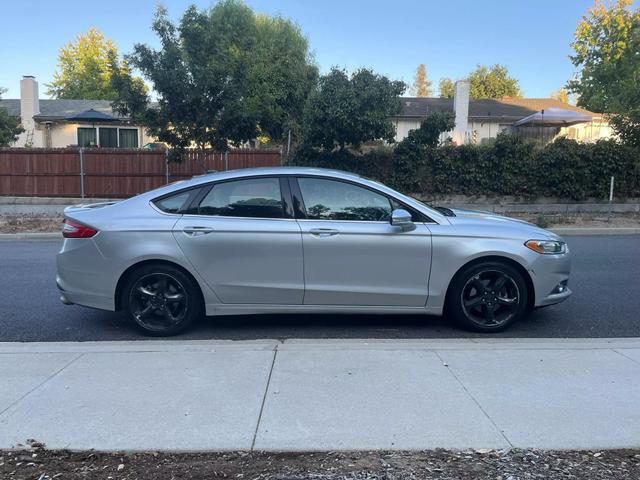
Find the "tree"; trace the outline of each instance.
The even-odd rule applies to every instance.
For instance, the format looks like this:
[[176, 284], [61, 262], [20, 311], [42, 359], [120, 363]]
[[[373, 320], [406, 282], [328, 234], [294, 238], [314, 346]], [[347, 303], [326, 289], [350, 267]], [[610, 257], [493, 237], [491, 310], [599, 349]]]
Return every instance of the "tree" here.
[[551, 94], [551, 98], [555, 99], [563, 103], [569, 103], [569, 95], [568, 91], [564, 88], [561, 88]]
[[430, 97], [432, 94], [432, 82], [427, 79], [426, 65], [420, 64], [417, 69], [415, 74], [414, 81], [412, 88], [412, 94], [417, 97]]
[[[182, 149], [193, 147], [224, 150], [263, 135], [280, 141], [291, 130], [297, 131], [306, 99], [317, 78], [317, 68], [311, 61], [307, 41], [293, 23], [280, 17], [257, 16], [247, 5], [235, 0], [223, 0], [211, 8], [199, 10], [194, 6], [188, 7], [177, 26], [169, 20], [165, 7], [157, 8], [152, 28], [161, 42], [158, 50], [143, 44], [135, 44], [133, 53], [127, 58], [153, 86], [157, 96], [157, 104], [135, 86], [128, 75], [114, 75], [113, 84], [122, 97], [114, 106], [122, 114], [128, 115], [145, 125], [153, 136], [175, 148], [175, 160]], [[117, 72], [117, 63], [111, 67]]]
[[470, 83], [470, 98], [479, 99], [487, 98], [494, 99], [500, 99], [505, 96], [516, 97], [521, 97], [518, 81], [514, 78], [509, 76], [509, 72], [505, 66], [497, 64], [490, 67], [480, 65], [469, 75], [468, 79]]
[[321, 77], [317, 89], [311, 93], [305, 109], [303, 120], [303, 143], [308, 146], [321, 147], [329, 151], [338, 146], [343, 149], [348, 145], [358, 149], [363, 142], [381, 139], [390, 142], [394, 142], [395, 128], [389, 118], [401, 112], [401, 103], [399, 97], [406, 89], [404, 82], [390, 80], [367, 69], [360, 69], [349, 76], [345, 71], [334, 67], [328, 74]]
[[[111, 81], [112, 72], [110, 66], [113, 59], [118, 57], [118, 52], [115, 44], [95, 28], [90, 28], [86, 34], [79, 34], [74, 42], [70, 42], [59, 50], [58, 65], [59, 70], [55, 72], [53, 82], [47, 85], [47, 94], [59, 99], [97, 99], [116, 100], [118, 93], [112, 88]], [[126, 61], [120, 61], [119, 66], [121, 75], [131, 75], [130, 69]], [[142, 80], [136, 77], [135, 82], [144, 87]]]
[[453, 113], [435, 112], [428, 115], [421, 123], [419, 128], [410, 131], [408, 135], [402, 141], [398, 143], [394, 151], [393, 174], [393, 184], [397, 187], [402, 186], [410, 191], [420, 191], [424, 186], [424, 182], [428, 183], [431, 179], [427, 166], [429, 159], [432, 159], [440, 141], [440, 137], [443, 133], [453, 130], [455, 123]]
[[437, 147], [439, 143], [441, 134], [451, 131], [455, 126], [455, 117], [452, 113], [437, 112], [433, 112], [426, 117], [421, 123], [419, 128], [409, 131], [408, 135], [396, 146], [396, 151], [409, 146], [425, 146], [433, 148]]
[[[4, 147], [11, 146], [17, 139], [19, 134], [23, 133], [24, 131], [18, 119], [9, 115], [6, 109], [0, 107], [0, 147]], [[7, 90], [0, 87], [0, 100], [2, 94]]]
[[[256, 63], [252, 81], [261, 88], [261, 102], [260, 131], [277, 140], [283, 140], [290, 130], [295, 137], [299, 136], [304, 106], [311, 90], [315, 87], [318, 77], [318, 70], [311, 60], [308, 42], [298, 27], [290, 21], [281, 17], [271, 17], [259, 14], [256, 18], [257, 26], [257, 41], [255, 59]], [[264, 81], [268, 77], [272, 81]]]
[[439, 82], [439, 96], [442, 98], [453, 98], [455, 89], [454, 81], [449, 78], [442, 78]]
[[623, 140], [631, 144], [640, 145], [640, 71], [640, 8], [632, 9], [632, 0], [619, 0], [606, 6], [598, 1], [579, 22], [575, 32], [575, 40], [571, 45], [575, 53], [570, 57], [572, 62], [579, 70], [578, 78], [568, 83], [568, 89], [579, 96], [578, 105], [593, 111], [610, 114], [611, 122], [615, 130]]
[[[509, 75], [508, 70], [504, 65], [496, 64], [490, 67], [479, 65], [468, 75], [467, 79], [470, 83], [470, 98], [477, 99], [500, 99], [505, 96], [514, 97], [520, 97], [521, 93], [518, 81]], [[440, 97], [447, 98], [453, 98], [455, 89], [453, 80], [447, 78], [440, 79]]]

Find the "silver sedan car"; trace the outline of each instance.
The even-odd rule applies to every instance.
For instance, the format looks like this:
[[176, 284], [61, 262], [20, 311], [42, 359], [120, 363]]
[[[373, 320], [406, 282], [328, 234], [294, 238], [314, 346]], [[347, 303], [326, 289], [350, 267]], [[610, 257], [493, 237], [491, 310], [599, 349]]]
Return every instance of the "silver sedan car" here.
[[118, 202], [67, 207], [63, 227], [64, 243], [57, 257], [57, 283], [63, 303], [123, 312], [133, 324], [149, 335], [172, 335], [204, 316], [264, 313], [334, 313], [446, 315], [463, 327], [488, 333], [502, 330], [534, 308], [562, 302], [572, 293], [567, 285], [570, 271], [569, 249], [561, 237], [531, 224], [487, 213], [432, 207], [369, 179], [345, 172], [308, 168], [284, 167], [230, 171], [194, 177]]

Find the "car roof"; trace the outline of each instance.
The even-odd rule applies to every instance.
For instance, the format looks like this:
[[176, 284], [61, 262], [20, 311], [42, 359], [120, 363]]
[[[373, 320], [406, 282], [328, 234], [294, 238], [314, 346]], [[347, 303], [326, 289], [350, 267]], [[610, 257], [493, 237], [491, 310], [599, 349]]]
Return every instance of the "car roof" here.
[[204, 174], [191, 177], [194, 179], [208, 181], [226, 178], [231, 178], [247, 176], [264, 175], [281, 175], [285, 174], [292, 175], [301, 175], [305, 174], [310, 175], [316, 174], [317, 175], [330, 176], [338, 178], [351, 178], [364, 179], [364, 177], [350, 172], [334, 169], [328, 169], [316, 167], [282, 166], [277, 167], [261, 167], [247, 168], [224, 171], [214, 171]]

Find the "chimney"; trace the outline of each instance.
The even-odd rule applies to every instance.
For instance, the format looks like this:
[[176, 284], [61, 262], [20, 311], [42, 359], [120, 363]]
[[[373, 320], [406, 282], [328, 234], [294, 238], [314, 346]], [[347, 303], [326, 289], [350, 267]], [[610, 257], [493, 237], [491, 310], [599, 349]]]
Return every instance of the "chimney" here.
[[33, 118], [36, 115], [40, 114], [38, 84], [34, 76], [29, 76], [27, 75], [22, 78], [20, 82], [20, 114], [23, 127], [28, 131], [33, 129], [35, 125]]
[[466, 133], [468, 129], [468, 119], [470, 83], [466, 80], [460, 80], [455, 83], [454, 103], [455, 125], [453, 135], [453, 140], [458, 144], [466, 143]]

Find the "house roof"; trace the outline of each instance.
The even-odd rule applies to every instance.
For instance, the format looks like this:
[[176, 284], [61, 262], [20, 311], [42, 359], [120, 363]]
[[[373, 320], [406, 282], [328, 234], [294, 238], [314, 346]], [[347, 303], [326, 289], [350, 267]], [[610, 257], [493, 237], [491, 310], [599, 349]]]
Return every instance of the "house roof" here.
[[[493, 120], [511, 123], [547, 108], [562, 108], [593, 116], [598, 115], [581, 108], [566, 104], [554, 99], [518, 99], [506, 98], [501, 100], [487, 99], [470, 99], [469, 104], [469, 118], [477, 120]], [[434, 112], [454, 112], [453, 98], [434, 98], [402, 97], [402, 112], [398, 117], [423, 117]]]
[[[42, 99], [39, 101], [40, 109], [40, 114], [34, 117], [38, 120], [63, 120], [73, 116], [92, 109], [96, 111], [110, 116], [114, 116], [124, 120], [125, 119], [112, 110], [110, 100], [87, 100], [65, 99]], [[20, 116], [20, 99], [2, 99], [0, 102], [0, 107], [5, 108], [10, 116]]]
[[[501, 100], [485, 99], [470, 99], [469, 104], [469, 118], [476, 120], [493, 120], [511, 123], [547, 108], [562, 108], [597, 117], [599, 115], [579, 107], [563, 103], [557, 100], [549, 98], [512, 98], [506, 97]], [[111, 101], [106, 100], [40, 99], [40, 114], [36, 116], [36, 120], [63, 120], [91, 109], [120, 119], [127, 120], [111, 110]], [[397, 117], [423, 117], [434, 112], [453, 112], [453, 98], [436, 98], [402, 97], [402, 113]], [[2, 99], [0, 103], [0, 107], [6, 108], [10, 116], [20, 116], [20, 99]]]

